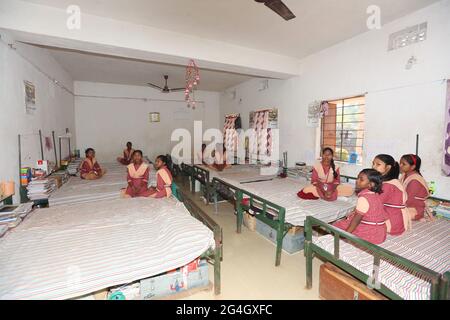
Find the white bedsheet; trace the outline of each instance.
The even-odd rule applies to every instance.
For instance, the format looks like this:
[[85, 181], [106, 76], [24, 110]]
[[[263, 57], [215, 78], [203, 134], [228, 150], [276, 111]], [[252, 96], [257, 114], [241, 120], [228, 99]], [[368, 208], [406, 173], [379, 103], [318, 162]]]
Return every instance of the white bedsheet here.
[[[336, 201], [332, 202], [328, 202], [323, 200], [303, 200], [297, 197], [297, 193], [308, 184], [306, 179], [295, 179], [289, 178], [283, 179], [277, 178], [275, 180], [245, 184], [241, 184], [240, 188], [254, 194], [286, 209], [286, 214], [285, 221], [295, 226], [303, 226], [307, 216], [313, 216], [328, 223], [335, 221], [345, 216], [354, 210], [356, 205], [356, 197], [340, 198]], [[224, 179], [225, 183], [228, 180]]]
[[[126, 188], [127, 184], [126, 178], [127, 176], [127, 171], [126, 166], [112, 163], [99, 164], [108, 171], [106, 173], [100, 180], [85, 180], [78, 177], [70, 177], [69, 181], [49, 196], [49, 202], [50, 206], [92, 202], [103, 200], [111, 200], [119, 198], [121, 189]], [[156, 185], [156, 171], [151, 168], [149, 185]]]
[[[450, 222], [445, 219], [438, 219], [434, 222], [413, 222], [413, 229], [401, 236], [388, 236], [388, 239], [379, 246], [439, 273], [444, 273], [450, 270]], [[415, 275], [410, 271], [406, 270], [386, 261], [382, 260], [380, 265], [379, 276], [379, 281], [402, 298], [408, 300], [430, 300], [430, 282]], [[339, 254], [341, 259], [348, 263], [367, 275], [371, 275], [373, 270], [373, 256], [367, 252], [356, 247], [351, 244], [341, 240]], [[313, 238], [313, 243], [333, 254], [334, 254], [334, 237], [330, 235]]]
[[66, 299], [76, 297], [109, 287], [122, 284], [149, 277], [186, 265], [214, 246], [213, 233], [200, 222], [191, 216], [183, 204], [173, 199], [157, 199], [137, 198], [135, 199], [122, 199], [37, 210], [19, 226], [0, 240], [0, 299]]
[[218, 171], [211, 169], [204, 165], [199, 165], [197, 166], [208, 171], [210, 176], [210, 182], [214, 178], [218, 178], [231, 184], [237, 186], [242, 183], [254, 181], [265, 180], [269, 180], [273, 179], [277, 176], [276, 172], [270, 171], [267, 167], [256, 165], [246, 165], [235, 165], [230, 168], [226, 169], [222, 171]]

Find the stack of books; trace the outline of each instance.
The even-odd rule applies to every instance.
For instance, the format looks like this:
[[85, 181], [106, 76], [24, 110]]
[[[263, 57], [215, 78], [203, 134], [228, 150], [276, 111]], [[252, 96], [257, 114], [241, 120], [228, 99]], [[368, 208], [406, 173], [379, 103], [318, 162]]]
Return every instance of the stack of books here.
[[33, 210], [33, 203], [24, 203], [26, 204], [14, 205], [7, 205], [0, 208], [0, 238], [10, 229], [15, 227], [20, 224], [23, 219]]
[[82, 161], [81, 159], [76, 159], [74, 160], [68, 164], [67, 171], [69, 175], [77, 175], [80, 166]]
[[37, 200], [41, 200], [48, 199], [51, 193], [57, 189], [57, 186], [55, 180], [46, 178], [38, 178], [40, 179], [35, 179], [30, 182], [27, 187], [27, 195], [29, 199], [33, 201]]
[[447, 219], [450, 219], [450, 203], [446, 202], [444, 202], [435, 207], [434, 206], [434, 211], [438, 217], [443, 217]]
[[312, 166], [298, 166], [294, 167], [288, 168], [287, 172], [289, 177], [294, 178], [302, 178], [311, 179], [312, 173]]

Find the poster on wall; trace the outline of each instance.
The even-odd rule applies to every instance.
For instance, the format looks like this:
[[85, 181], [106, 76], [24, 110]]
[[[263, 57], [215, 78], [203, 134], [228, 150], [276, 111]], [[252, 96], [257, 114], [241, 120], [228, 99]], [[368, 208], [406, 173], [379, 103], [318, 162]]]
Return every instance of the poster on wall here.
[[316, 128], [320, 126], [320, 121], [328, 112], [328, 106], [329, 108], [328, 102], [324, 101], [315, 101], [311, 103], [310, 103], [308, 107], [307, 127], [311, 127]]
[[25, 102], [26, 113], [29, 114], [33, 114], [36, 109], [36, 95], [35, 88], [34, 84], [28, 81], [24, 81]]
[[444, 133], [444, 154], [443, 165], [442, 169], [445, 176], [450, 177], [450, 80], [447, 80], [447, 87], [446, 106], [445, 125], [444, 127], [446, 131]]

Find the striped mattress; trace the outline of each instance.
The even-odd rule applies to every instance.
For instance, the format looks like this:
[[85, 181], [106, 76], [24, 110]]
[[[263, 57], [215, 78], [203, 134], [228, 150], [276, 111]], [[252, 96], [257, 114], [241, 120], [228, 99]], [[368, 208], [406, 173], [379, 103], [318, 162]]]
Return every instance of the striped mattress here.
[[[127, 170], [125, 166], [118, 164], [106, 163], [108, 164], [101, 164], [102, 168], [106, 168], [107, 172], [100, 180], [85, 180], [78, 177], [70, 177], [67, 183], [50, 195], [49, 200], [49, 205], [52, 206], [68, 204], [87, 203], [97, 201], [119, 199], [121, 189], [126, 188], [127, 184], [126, 178], [127, 174]], [[155, 185], [156, 183], [156, 170], [150, 170], [150, 184]]]
[[[329, 202], [322, 200], [303, 200], [297, 197], [297, 193], [308, 184], [306, 179], [297, 179], [289, 178], [283, 179], [277, 178], [271, 181], [258, 182], [246, 184], [241, 184], [240, 188], [282, 207], [286, 209], [285, 221], [295, 226], [303, 226], [307, 216], [313, 216], [328, 223], [335, 221], [345, 216], [353, 211], [356, 205], [356, 197], [345, 198], [343, 197], [333, 202]], [[227, 183], [227, 179], [222, 179]]]
[[277, 176], [277, 172], [269, 172], [269, 168], [257, 165], [248, 165], [244, 164], [242, 165], [233, 165], [231, 168], [225, 169], [222, 171], [218, 171], [211, 169], [204, 165], [198, 165], [198, 167], [208, 171], [210, 176], [210, 182], [214, 178], [218, 178], [231, 184], [236, 186], [240, 184], [254, 181], [265, 180], [272, 180]]
[[[438, 219], [433, 222], [413, 222], [413, 229], [402, 236], [388, 236], [388, 239], [380, 247], [390, 251], [441, 274], [450, 270], [450, 222], [445, 219]], [[430, 300], [430, 282], [407, 270], [389, 262], [382, 260], [379, 272], [379, 281], [392, 291], [405, 300]], [[343, 260], [367, 275], [371, 275], [373, 270], [373, 257], [368, 252], [354, 246], [347, 242], [341, 240], [339, 257]], [[334, 252], [334, 238], [330, 235], [319, 237], [313, 237], [313, 243], [333, 254]]]
[[0, 299], [70, 299], [113, 286], [128, 283], [153, 276], [186, 265], [214, 246], [213, 233], [200, 222], [191, 216], [183, 204], [173, 199], [157, 199], [138, 198], [134, 199], [122, 199], [37, 210], [20, 225], [0, 240]]

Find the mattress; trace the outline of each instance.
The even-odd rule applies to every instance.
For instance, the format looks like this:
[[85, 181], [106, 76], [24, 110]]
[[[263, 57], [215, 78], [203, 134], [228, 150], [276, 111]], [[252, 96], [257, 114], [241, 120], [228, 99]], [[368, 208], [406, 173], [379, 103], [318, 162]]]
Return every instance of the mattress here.
[[19, 226], [0, 240], [0, 299], [70, 299], [112, 286], [123, 284], [150, 277], [184, 266], [214, 246], [213, 233], [200, 222], [192, 217], [182, 203], [172, 199], [155, 199], [138, 198], [134, 199], [123, 199], [37, 210]]
[[331, 202], [323, 200], [302, 200], [296, 194], [309, 183], [304, 179], [282, 178], [277, 178], [269, 181], [241, 184], [240, 188], [282, 207], [286, 209], [285, 222], [289, 223], [295, 226], [304, 226], [305, 221], [308, 216], [312, 216], [328, 223], [335, 221], [345, 216], [355, 210], [357, 197], [348, 197], [350, 198], [340, 197], [337, 201]]
[[[106, 163], [108, 164], [101, 164], [101, 167], [106, 169], [107, 173], [100, 179], [96, 180], [85, 180], [78, 177], [70, 177], [69, 181], [60, 188], [51, 194], [49, 198], [49, 205], [52, 206], [72, 204], [83, 203], [105, 200], [111, 200], [120, 198], [120, 193], [121, 189], [126, 188], [127, 184], [126, 178], [127, 174], [127, 170], [125, 166], [118, 164]], [[150, 170], [149, 185], [156, 185], [156, 170]]]
[[[230, 168], [226, 169], [222, 171], [218, 171], [211, 169], [204, 165], [198, 165], [198, 167], [208, 171], [210, 176], [210, 182], [214, 178], [218, 178], [235, 186], [239, 188], [241, 183], [246, 183], [255, 181], [266, 180], [271, 180], [277, 177], [277, 172], [273, 172], [273, 167], [267, 167], [256, 165], [246, 165], [235, 165]], [[275, 168], [276, 171], [279, 168]]]
[[[438, 219], [433, 222], [413, 222], [413, 226], [412, 230], [401, 236], [388, 236], [388, 239], [379, 247], [381, 247], [425, 267], [442, 274], [450, 270], [450, 222], [445, 219]], [[387, 261], [382, 260], [380, 265], [379, 274], [379, 281], [392, 291], [402, 298], [408, 300], [429, 300], [431, 284], [427, 279], [422, 278], [408, 270], [395, 265]], [[339, 254], [341, 259], [367, 275], [371, 275], [373, 270], [373, 257], [366, 251], [358, 248], [347, 242], [341, 240]], [[313, 237], [313, 243], [333, 254], [334, 252], [334, 238], [330, 235], [319, 237]]]

